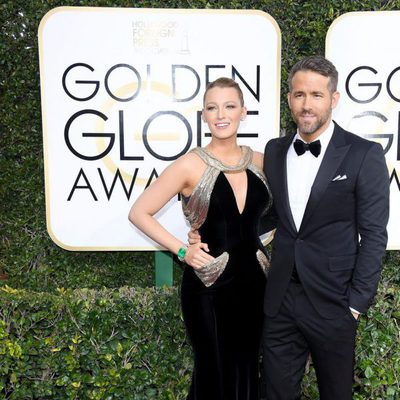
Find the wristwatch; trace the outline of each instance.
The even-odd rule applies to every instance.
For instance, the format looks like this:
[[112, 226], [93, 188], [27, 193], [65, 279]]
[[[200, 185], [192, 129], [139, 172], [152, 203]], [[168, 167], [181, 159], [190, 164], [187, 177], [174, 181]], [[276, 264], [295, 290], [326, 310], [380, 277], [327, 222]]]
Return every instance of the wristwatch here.
[[186, 257], [187, 247], [182, 247], [178, 250], [177, 255], [177, 256], [180, 261], [184, 261], [185, 255]]

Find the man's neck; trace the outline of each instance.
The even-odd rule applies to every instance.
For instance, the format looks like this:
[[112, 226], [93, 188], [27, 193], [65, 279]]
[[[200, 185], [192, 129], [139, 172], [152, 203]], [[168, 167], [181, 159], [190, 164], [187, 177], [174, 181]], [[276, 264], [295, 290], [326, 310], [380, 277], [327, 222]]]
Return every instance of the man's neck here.
[[332, 119], [331, 119], [328, 121], [321, 127], [315, 132], [311, 134], [303, 133], [299, 131], [298, 132], [298, 133], [302, 140], [306, 142], [306, 143], [310, 143], [316, 140], [327, 131], [332, 121]]

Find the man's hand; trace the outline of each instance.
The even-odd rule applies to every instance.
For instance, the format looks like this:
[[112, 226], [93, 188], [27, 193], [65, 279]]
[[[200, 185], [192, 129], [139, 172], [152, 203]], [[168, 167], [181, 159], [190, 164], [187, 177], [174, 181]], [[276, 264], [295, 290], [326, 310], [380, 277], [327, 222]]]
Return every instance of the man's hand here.
[[200, 243], [201, 241], [201, 237], [198, 231], [199, 230], [190, 230], [188, 234], [188, 242], [190, 245]]

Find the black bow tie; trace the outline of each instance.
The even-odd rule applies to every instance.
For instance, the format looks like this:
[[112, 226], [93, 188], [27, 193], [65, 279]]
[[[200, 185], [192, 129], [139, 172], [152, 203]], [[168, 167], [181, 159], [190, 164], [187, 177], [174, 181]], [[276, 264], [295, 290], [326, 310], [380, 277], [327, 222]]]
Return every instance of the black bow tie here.
[[321, 151], [321, 145], [320, 140], [315, 141], [310, 143], [306, 143], [301, 140], [297, 139], [296, 139], [293, 145], [296, 152], [299, 156], [303, 154], [308, 150], [316, 157], [318, 157]]

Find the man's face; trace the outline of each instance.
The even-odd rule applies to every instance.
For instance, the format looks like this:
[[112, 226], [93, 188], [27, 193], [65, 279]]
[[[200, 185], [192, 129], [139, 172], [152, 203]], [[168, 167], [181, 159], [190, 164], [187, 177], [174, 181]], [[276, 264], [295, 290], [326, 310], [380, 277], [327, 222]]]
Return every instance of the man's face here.
[[311, 141], [317, 138], [329, 125], [331, 118], [332, 110], [336, 105], [339, 99], [339, 92], [330, 92], [329, 85], [329, 78], [312, 71], [299, 71], [293, 76], [292, 83], [292, 89], [288, 94], [288, 103], [293, 117], [298, 127], [300, 135], [307, 141]]

